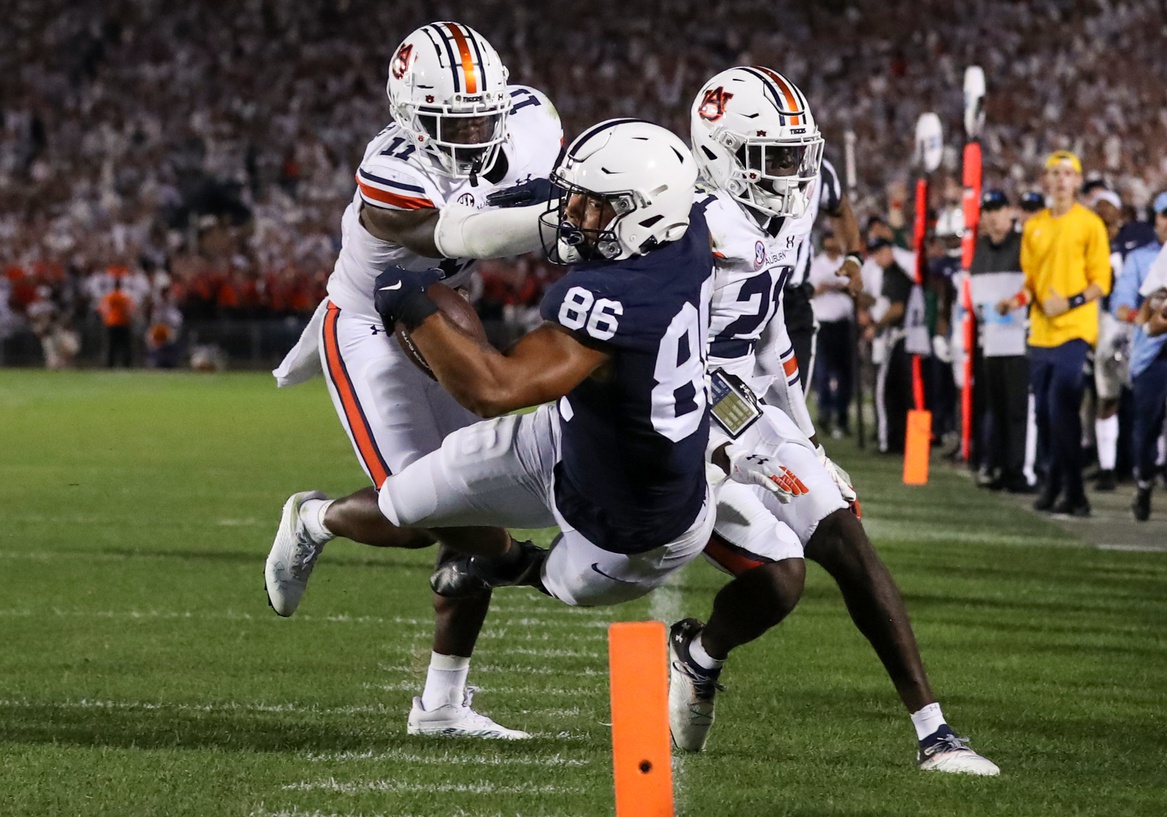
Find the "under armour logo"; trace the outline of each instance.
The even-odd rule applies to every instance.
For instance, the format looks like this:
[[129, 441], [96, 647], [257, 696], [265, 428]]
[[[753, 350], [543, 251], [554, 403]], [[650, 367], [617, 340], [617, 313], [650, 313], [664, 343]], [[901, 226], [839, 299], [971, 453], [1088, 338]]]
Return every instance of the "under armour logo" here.
[[371, 334], [375, 336], [383, 332], [388, 332], [384, 327], [376, 325], [370, 325]]

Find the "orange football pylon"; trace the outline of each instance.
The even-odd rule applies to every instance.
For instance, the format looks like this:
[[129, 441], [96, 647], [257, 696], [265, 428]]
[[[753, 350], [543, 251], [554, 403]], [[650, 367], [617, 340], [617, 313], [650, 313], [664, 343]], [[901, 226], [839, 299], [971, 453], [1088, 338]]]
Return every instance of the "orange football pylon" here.
[[908, 412], [905, 442], [905, 449], [903, 473], [903, 482], [907, 485], [925, 485], [928, 480], [931, 437], [932, 431], [932, 416], [930, 411], [915, 409]]
[[609, 629], [609, 652], [616, 817], [673, 817], [674, 811], [668, 707], [667, 647], [665, 627], [660, 621], [613, 623]]

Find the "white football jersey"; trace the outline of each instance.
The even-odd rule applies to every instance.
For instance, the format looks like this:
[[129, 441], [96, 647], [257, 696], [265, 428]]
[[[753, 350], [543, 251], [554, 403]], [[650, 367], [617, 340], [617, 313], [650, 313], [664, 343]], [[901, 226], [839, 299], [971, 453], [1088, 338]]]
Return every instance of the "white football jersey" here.
[[439, 208], [452, 201], [470, 206], [483, 208], [487, 194], [534, 177], [547, 177], [552, 170], [563, 141], [562, 127], [557, 111], [545, 95], [529, 86], [510, 86], [513, 105], [507, 124], [508, 134], [494, 167], [505, 161], [505, 172], [492, 180], [483, 175], [473, 179], [449, 177], [435, 171], [426, 156], [419, 151], [395, 123], [384, 129], [369, 144], [356, 174], [357, 189], [342, 218], [342, 246], [327, 287], [329, 300], [344, 310], [360, 315], [375, 323], [380, 321], [373, 306], [373, 289], [376, 276], [392, 264], [414, 270], [440, 267], [445, 273], [443, 281], [456, 288], [467, 280], [474, 259], [425, 258], [398, 244], [373, 237], [358, 221], [361, 206], [403, 210]]
[[772, 236], [744, 211], [740, 204], [723, 190], [699, 189], [695, 200], [706, 204], [706, 217], [710, 230], [716, 267], [711, 315], [710, 361], [712, 366], [721, 366], [746, 379], [752, 374], [755, 347], [767, 325], [774, 319], [782, 320], [779, 304], [783, 288], [794, 269], [803, 235], [798, 230], [799, 220], [787, 219], [777, 234]]
[[802, 219], [785, 219], [774, 236], [769, 233], [726, 191], [699, 186], [694, 200], [704, 205], [715, 259], [714, 292], [712, 299], [709, 368], [719, 367], [743, 379], [757, 393], [787, 413], [809, 437], [815, 433], [798, 379], [797, 364], [786, 330], [781, 307], [782, 292], [799, 259], [801, 246], [808, 239]]

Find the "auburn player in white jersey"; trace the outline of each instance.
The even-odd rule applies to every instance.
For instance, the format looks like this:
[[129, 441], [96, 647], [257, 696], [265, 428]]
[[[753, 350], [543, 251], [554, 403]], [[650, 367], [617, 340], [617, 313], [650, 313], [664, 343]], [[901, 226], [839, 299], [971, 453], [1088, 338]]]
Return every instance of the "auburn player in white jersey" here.
[[[713, 403], [710, 450], [731, 439], [731, 448], [770, 458], [788, 470], [797, 489], [778, 493], [728, 480], [718, 487], [716, 530], [705, 552], [708, 559], [735, 577], [715, 597], [711, 616], [704, 625], [692, 617], [674, 623], [670, 635], [670, 723], [675, 744], [692, 752], [702, 749], [712, 723], [719, 673], [729, 651], [762, 635], [791, 612], [801, 596], [805, 575], [804, 555], [820, 563], [838, 583], [854, 622], [876, 650], [911, 716], [919, 739], [918, 763], [925, 770], [997, 775], [998, 767], [968, 748], [949, 728], [933, 696], [898, 589], [848, 505], [855, 497], [847, 477], [815, 443], [792, 354], [787, 348], [780, 297], [806, 231], [798, 222], [816, 189], [823, 142], [804, 96], [788, 79], [765, 67], [736, 67], [713, 76], [696, 96], [691, 113], [692, 148], [706, 186], [701, 192], [716, 258], [710, 362], [714, 398], [730, 402], [732, 410]], [[759, 343], [768, 331], [777, 339], [786, 369], [776, 378], [759, 366]], [[749, 421], [753, 392], [765, 396], [757, 422]]]
[[[544, 206], [481, 210], [490, 192], [551, 172], [562, 145], [562, 129], [556, 110], [542, 92], [508, 83], [508, 73], [495, 49], [472, 28], [453, 22], [435, 22], [410, 33], [392, 55], [387, 86], [394, 121], [370, 142], [356, 174], [356, 192], [342, 219], [342, 248], [328, 284], [328, 298], [321, 304], [300, 341], [275, 373], [281, 386], [296, 383], [323, 371], [337, 412], [363, 468], [375, 486], [439, 446], [447, 435], [478, 420], [409, 360], [383, 324], [372, 303], [377, 273], [392, 266], [415, 270], [439, 267], [447, 284], [455, 288], [467, 280], [473, 259], [516, 255], [541, 248], [538, 220]], [[466, 685], [469, 659], [489, 605], [489, 591], [464, 600], [434, 598], [437, 623], [432, 659], [423, 695], [415, 700], [409, 719], [409, 733], [510, 738], [526, 737], [472, 711]], [[321, 549], [303, 537], [275, 542], [264, 570], [269, 602], [282, 617], [294, 614]], [[498, 535], [498, 531], [469, 528], [438, 531], [442, 545], [472, 551], [476, 541]], [[383, 536], [381, 545], [424, 546], [434, 541], [425, 531], [397, 531]], [[318, 509], [321, 495], [307, 492], [293, 496], [283, 510], [285, 517]], [[457, 554], [444, 547], [438, 561]]]

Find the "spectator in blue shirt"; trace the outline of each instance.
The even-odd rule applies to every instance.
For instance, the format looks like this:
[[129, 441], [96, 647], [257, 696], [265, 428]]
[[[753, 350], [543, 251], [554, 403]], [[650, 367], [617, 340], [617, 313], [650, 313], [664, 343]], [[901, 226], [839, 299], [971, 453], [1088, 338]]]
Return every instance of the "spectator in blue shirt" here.
[[1144, 301], [1150, 301], [1156, 312], [1162, 312], [1164, 308], [1158, 293], [1139, 294], [1153, 265], [1167, 241], [1167, 192], [1162, 192], [1153, 201], [1154, 224], [1157, 240], [1129, 253], [1114, 287], [1110, 301], [1111, 313], [1121, 321], [1135, 323], [1130, 356], [1130, 368], [1134, 405], [1133, 451], [1137, 486], [1132, 508], [1135, 518], [1142, 522], [1149, 518], [1152, 488], [1154, 483], [1157, 442], [1163, 428], [1167, 398], [1167, 335], [1151, 336], [1138, 317], [1151, 311], [1144, 307]]

